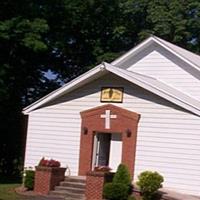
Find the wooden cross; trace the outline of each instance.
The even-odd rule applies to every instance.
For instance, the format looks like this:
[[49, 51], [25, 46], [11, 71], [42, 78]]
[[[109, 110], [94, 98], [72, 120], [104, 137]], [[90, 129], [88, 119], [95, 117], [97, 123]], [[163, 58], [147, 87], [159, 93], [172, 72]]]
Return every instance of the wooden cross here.
[[117, 117], [117, 115], [111, 115], [111, 111], [109, 110], [105, 110], [105, 114], [103, 114], [99, 117], [104, 118], [105, 118], [105, 129], [110, 129], [110, 119], [116, 119]]

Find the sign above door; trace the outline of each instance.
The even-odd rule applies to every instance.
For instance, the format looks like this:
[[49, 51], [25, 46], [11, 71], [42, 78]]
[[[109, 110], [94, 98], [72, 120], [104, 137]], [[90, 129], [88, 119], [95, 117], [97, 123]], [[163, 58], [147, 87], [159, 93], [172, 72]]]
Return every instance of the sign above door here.
[[124, 88], [120, 87], [103, 87], [101, 90], [101, 102], [109, 102], [122, 103], [123, 101], [123, 96]]

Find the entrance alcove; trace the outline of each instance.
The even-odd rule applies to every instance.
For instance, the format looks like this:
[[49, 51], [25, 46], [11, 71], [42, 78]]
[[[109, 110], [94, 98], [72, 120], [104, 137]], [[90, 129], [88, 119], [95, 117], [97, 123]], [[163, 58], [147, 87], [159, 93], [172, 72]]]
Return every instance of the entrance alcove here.
[[119, 163], [121, 163], [122, 147], [122, 137], [121, 133], [109, 133], [109, 132], [105, 134], [105, 133], [98, 132], [94, 134], [93, 153], [92, 164], [92, 168], [93, 170], [95, 166], [109, 166], [112, 170], [110, 171], [114, 172], [116, 171]]
[[118, 165], [118, 164], [122, 163], [128, 166], [128, 167], [133, 178], [134, 168], [136, 146], [137, 130], [140, 115], [136, 113], [119, 107], [112, 104], [107, 104], [102, 106], [97, 107], [81, 112], [82, 123], [81, 126], [80, 156], [79, 161], [79, 175], [86, 175], [87, 172], [92, 170], [95, 166], [102, 165], [107, 165], [115, 171]]

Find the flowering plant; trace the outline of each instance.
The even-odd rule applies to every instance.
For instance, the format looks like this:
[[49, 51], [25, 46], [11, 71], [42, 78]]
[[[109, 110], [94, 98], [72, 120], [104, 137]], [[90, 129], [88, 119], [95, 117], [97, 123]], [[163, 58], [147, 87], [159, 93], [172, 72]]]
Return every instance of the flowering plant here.
[[60, 162], [55, 160], [51, 159], [50, 160], [46, 159], [43, 157], [40, 161], [38, 165], [38, 166], [51, 167], [60, 167]]
[[104, 172], [108, 172], [112, 169], [110, 167], [106, 166], [96, 166], [94, 169], [94, 171]]

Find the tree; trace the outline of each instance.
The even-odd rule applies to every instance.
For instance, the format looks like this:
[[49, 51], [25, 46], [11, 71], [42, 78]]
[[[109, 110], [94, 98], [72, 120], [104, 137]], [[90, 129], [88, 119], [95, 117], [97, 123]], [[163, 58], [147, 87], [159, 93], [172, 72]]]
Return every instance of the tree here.
[[[23, 136], [21, 130], [21, 109], [56, 88], [64, 82], [69, 81], [102, 61], [111, 61], [140, 42], [151, 34], [154, 34], [198, 53], [200, 50], [200, 2], [196, 0], [174, 0], [170, 1], [148, 0], [52, 0], [45, 1], [27, 0], [8, 0], [0, 2], [0, 109], [0, 119], [1, 121], [0, 132], [5, 136], [0, 139], [0, 174], [8, 175], [12, 175], [13, 170], [19, 163], [19, 158], [23, 156], [22, 150]], [[46, 75], [47, 70], [51, 72], [56, 76], [50, 80]]]
[[[0, 161], [2, 174], [13, 176], [15, 172], [12, 167], [16, 166], [19, 162], [21, 143], [21, 137], [22, 137], [20, 129], [21, 113], [22, 107], [31, 102], [34, 96], [39, 97], [41, 89], [36, 90], [38, 85], [43, 89], [44, 77], [42, 80], [42, 60], [41, 58], [47, 48], [47, 46], [42, 39], [42, 35], [48, 30], [48, 26], [45, 20], [41, 19], [37, 19], [31, 20], [20, 17], [10, 19], [0, 22], [0, 47], [1, 51], [0, 68], [0, 119], [1, 123], [0, 130], [3, 136], [0, 143], [1, 153], [0, 151], [1, 157]], [[41, 67], [37, 66], [40, 61]]]

